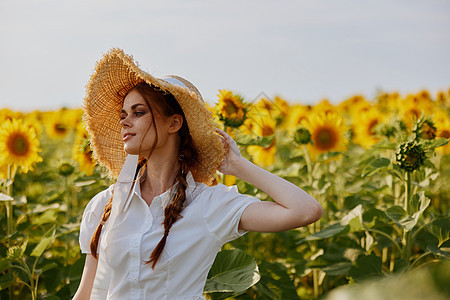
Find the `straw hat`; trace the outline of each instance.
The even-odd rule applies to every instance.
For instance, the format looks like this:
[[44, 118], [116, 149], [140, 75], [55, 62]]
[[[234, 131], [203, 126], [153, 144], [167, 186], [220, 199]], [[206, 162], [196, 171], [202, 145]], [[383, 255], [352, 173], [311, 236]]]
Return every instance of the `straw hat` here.
[[141, 82], [145, 82], [173, 95], [183, 110], [194, 143], [199, 155], [199, 165], [197, 169], [191, 171], [196, 181], [210, 184], [225, 155], [225, 150], [220, 138], [215, 131], [212, 114], [208, 110], [198, 90], [189, 81], [177, 76], [169, 76], [162, 79], [153, 76], [140, 69], [132, 56], [125, 54], [122, 49], [113, 48], [98, 61], [95, 69], [86, 87], [86, 94], [83, 104], [84, 113], [83, 120], [91, 137], [91, 146], [94, 158], [108, 169], [110, 177], [117, 179], [127, 156], [124, 147], [121, 134], [120, 117], [124, 98], [128, 91]]

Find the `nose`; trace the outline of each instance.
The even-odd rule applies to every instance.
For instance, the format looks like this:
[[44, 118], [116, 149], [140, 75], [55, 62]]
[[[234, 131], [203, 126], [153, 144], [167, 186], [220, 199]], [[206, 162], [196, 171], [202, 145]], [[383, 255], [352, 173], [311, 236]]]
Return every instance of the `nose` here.
[[128, 117], [124, 117], [126, 118], [120, 120], [120, 122], [119, 122], [121, 126], [125, 128], [126, 127], [130, 127], [130, 122], [128, 121]]

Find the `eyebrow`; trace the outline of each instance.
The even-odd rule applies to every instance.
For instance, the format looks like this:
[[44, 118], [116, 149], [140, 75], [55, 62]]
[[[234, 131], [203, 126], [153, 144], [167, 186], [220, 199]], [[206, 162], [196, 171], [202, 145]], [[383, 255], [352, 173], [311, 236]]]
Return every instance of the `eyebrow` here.
[[[139, 104], [135, 104], [131, 106], [131, 110], [134, 110], [137, 106], [141, 106], [139, 105], [146, 107], [142, 104], [138, 103]], [[126, 113], [126, 111], [122, 109], [121, 113]]]

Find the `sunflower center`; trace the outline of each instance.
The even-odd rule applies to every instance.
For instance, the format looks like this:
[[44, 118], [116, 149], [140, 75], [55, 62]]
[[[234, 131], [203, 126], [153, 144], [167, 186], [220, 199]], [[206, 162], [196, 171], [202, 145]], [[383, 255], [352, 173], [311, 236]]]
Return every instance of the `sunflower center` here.
[[67, 130], [67, 129], [64, 125], [60, 123], [56, 123], [54, 126], [54, 128], [57, 133], [64, 134]]
[[322, 150], [326, 151], [333, 148], [336, 144], [337, 140], [337, 136], [336, 132], [335, 132], [329, 128], [320, 128], [316, 134], [315, 142], [317, 147]]
[[376, 119], [373, 120], [369, 123], [368, 130], [369, 135], [371, 135], [375, 134], [374, 129], [374, 127], [378, 124], [378, 120]]
[[273, 134], [274, 132], [273, 128], [271, 126], [265, 125], [262, 128], [262, 136], [269, 136]]
[[271, 111], [272, 109], [272, 104], [268, 101], [264, 101], [263, 104], [263, 108], [267, 110], [267, 111]]
[[27, 154], [29, 149], [29, 144], [27, 140], [24, 136], [20, 134], [16, 134], [11, 137], [9, 141], [8, 146], [10, 152], [17, 156], [23, 156]]
[[226, 100], [226, 105], [224, 107], [225, 112], [229, 115], [229, 116], [237, 113], [238, 109], [238, 108], [235, 103], [231, 100]]
[[440, 137], [449, 138], [450, 138], [450, 130], [442, 130], [440, 134]]

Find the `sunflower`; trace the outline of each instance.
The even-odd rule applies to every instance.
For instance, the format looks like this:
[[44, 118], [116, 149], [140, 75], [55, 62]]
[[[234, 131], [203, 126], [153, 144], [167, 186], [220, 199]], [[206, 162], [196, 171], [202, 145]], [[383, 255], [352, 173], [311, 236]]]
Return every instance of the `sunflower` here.
[[279, 118], [281, 118], [281, 120], [285, 120], [284, 119], [287, 115], [290, 108], [290, 106], [288, 102], [286, 100], [279, 96], [276, 96], [275, 99], [275, 105], [277, 106], [279, 113], [278, 119]]
[[308, 120], [303, 122], [303, 126], [310, 131], [312, 143], [307, 145], [309, 151], [312, 159], [314, 159], [319, 154], [330, 152], [346, 151], [348, 141], [343, 135], [349, 130], [348, 126], [346, 126], [342, 117], [336, 113], [330, 112], [321, 112], [312, 115]]
[[225, 177], [224, 184], [227, 186], [232, 186], [236, 184], [237, 180], [238, 179], [234, 176], [230, 175], [224, 175]]
[[247, 147], [247, 151], [251, 156], [254, 162], [259, 165], [264, 166], [269, 166], [274, 164], [275, 160], [276, 147], [275, 144], [275, 139], [274, 139], [270, 146], [264, 148], [264, 147], [253, 145]]
[[312, 113], [313, 108], [312, 106], [300, 105], [296, 104], [291, 106], [289, 112], [286, 117], [286, 119], [284, 123], [286, 125], [282, 126], [289, 131], [287, 132], [293, 133], [303, 121], [307, 120], [308, 116]]
[[380, 138], [375, 130], [376, 126], [383, 124], [386, 120], [386, 116], [379, 111], [375, 107], [369, 110], [354, 117], [353, 128], [354, 135], [353, 139], [355, 143], [360, 145], [365, 148], [369, 148], [380, 141]]
[[356, 104], [350, 107], [348, 111], [349, 112], [348, 117], [349, 124], [350, 123], [357, 123], [360, 118], [360, 116], [367, 113], [368, 111], [373, 110], [374, 106], [370, 103], [368, 101], [364, 101]]
[[[264, 166], [269, 166], [273, 164], [275, 160], [276, 146], [275, 137], [272, 142], [268, 147], [264, 147], [256, 145], [252, 145], [247, 147], [247, 151], [251, 156], [255, 163]], [[266, 137], [275, 134], [276, 122], [275, 120], [265, 117], [264, 117], [254, 121], [254, 128], [256, 135]]]
[[39, 147], [39, 141], [36, 135], [35, 129], [21, 119], [14, 119], [10, 120], [6, 120], [0, 127], [0, 165], [12, 165], [18, 167], [20, 166], [23, 172], [26, 173], [33, 170], [33, 164], [43, 160], [37, 153], [42, 150]]
[[266, 98], [261, 98], [253, 105], [253, 109], [259, 114], [265, 115], [277, 121], [277, 124], [281, 124], [285, 118], [287, 114], [289, 109], [289, 105], [282, 97], [276, 96], [274, 102]]
[[257, 102], [253, 104], [254, 108], [259, 111], [260, 110], [265, 113], [269, 116], [273, 118], [275, 116], [277, 109], [273, 102], [266, 98], [260, 98]]
[[10, 109], [6, 108], [4, 108], [0, 110], [0, 121], [8, 120], [17, 119], [23, 118], [24, 114], [21, 112], [14, 111]]
[[241, 134], [254, 135], [255, 135], [255, 127], [257, 126], [255, 122], [252, 118], [246, 118], [243, 125], [239, 128]]
[[72, 155], [73, 159], [77, 161], [80, 166], [80, 170], [86, 172], [84, 173], [88, 176], [92, 175], [96, 163], [93, 157], [93, 152], [90, 147], [90, 143], [88, 134], [82, 122], [77, 127], [75, 140], [72, 151]]
[[219, 99], [216, 110], [220, 120], [227, 126], [237, 128], [243, 124], [245, 120], [246, 116], [247, 106], [244, 102], [242, 97], [233, 93], [232, 91], [226, 90], [220, 90], [218, 95]]
[[36, 131], [37, 136], [41, 136], [43, 131], [44, 131], [43, 124], [43, 117], [42, 112], [41, 112], [37, 110], [34, 111], [29, 113], [25, 115], [24, 115], [23, 119], [29, 124], [33, 124], [32, 125]]
[[338, 110], [345, 114], [351, 115], [354, 110], [363, 107], [371, 106], [370, 105], [363, 95], [356, 95], [347, 99], [342, 102], [337, 106]]
[[441, 106], [449, 106], [450, 102], [450, 93], [448, 94], [447, 94], [443, 91], [439, 91], [436, 96], [436, 102]]
[[[436, 115], [432, 118], [435, 122], [436, 129], [436, 137], [439, 138], [446, 138], [450, 141], [450, 117], [445, 111], [441, 110], [436, 113]], [[450, 154], [450, 144], [444, 145], [446, 146], [436, 148], [436, 152], [438, 152], [442, 154]]]
[[68, 111], [68, 115], [70, 120], [71, 123], [72, 121], [73, 128], [76, 128], [81, 122], [82, 124], [82, 116], [84, 112], [83, 109], [79, 108], [75, 109], [71, 109]]
[[66, 109], [61, 109], [61, 110], [50, 112], [46, 112], [43, 117], [44, 117], [46, 125], [46, 131], [49, 136], [54, 139], [63, 139], [69, 133], [71, 128], [75, 128], [74, 123], [74, 118], [73, 114]]
[[380, 93], [377, 97], [375, 106], [377, 107], [379, 111], [390, 114], [398, 112], [403, 100], [398, 92], [395, 92], [391, 93]]
[[313, 107], [313, 111], [316, 113], [323, 113], [321, 112], [328, 113], [335, 113], [337, 112], [337, 108], [328, 101], [328, 99], [322, 99], [318, 104]]
[[403, 100], [401, 105], [399, 108], [400, 117], [404, 122], [407, 126], [408, 129], [411, 129], [415, 121], [419, 119], [423, 115], [431, 115], [434, 113], [435, 109], [434, 105], [430, 98], [425, 95], [427, 94], [423, 92], [417, 95], [409, 95]]
[[6, 165], [0, 165], [0, 179], [4, 179], [2, 180], [8, 179], [8, 166]]

